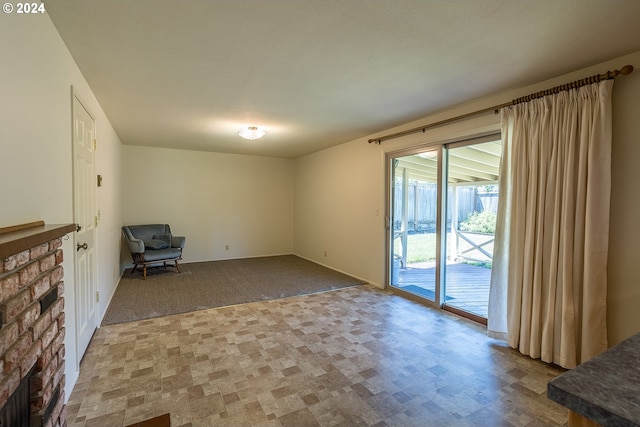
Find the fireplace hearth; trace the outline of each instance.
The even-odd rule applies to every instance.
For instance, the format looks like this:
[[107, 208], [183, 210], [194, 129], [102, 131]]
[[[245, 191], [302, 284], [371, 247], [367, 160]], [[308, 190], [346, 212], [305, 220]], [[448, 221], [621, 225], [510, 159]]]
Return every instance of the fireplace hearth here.
[[30, 375], [21, 380], [17, 390], [14, 391], [0, 411], [0, 426], [25, 427], [30, 427], [31, 423], [30, 396]]
[[75, 230], [75, 225], [46, 225], [42, 222], [0, 229], [0, 426], [53, 427], [66, 425], [64, 400], [65, 368], [65, 349], [64, 344], [65, 328], [63, 266], [62, 237]]

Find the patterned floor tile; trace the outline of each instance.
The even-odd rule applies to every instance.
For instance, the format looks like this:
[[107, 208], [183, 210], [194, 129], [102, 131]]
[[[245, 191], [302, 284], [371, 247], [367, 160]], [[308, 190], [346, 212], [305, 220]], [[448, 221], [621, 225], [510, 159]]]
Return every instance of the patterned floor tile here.
[[173, 426], [263, 426], [268, 427], [341, 426], [561, 426], [567, 423], [567, 410], [546, 398], [546, 383], [563, 370], [519, 354], [501, 342], [488, 338], [482, 326], [439, 310], [435, 310], [365, 285], [312, 295], [238, 305], [102, 327], [96, 333], [81, 364], [80, 376], [66, 407], [69, 427], [127, 425], [169, 412]]

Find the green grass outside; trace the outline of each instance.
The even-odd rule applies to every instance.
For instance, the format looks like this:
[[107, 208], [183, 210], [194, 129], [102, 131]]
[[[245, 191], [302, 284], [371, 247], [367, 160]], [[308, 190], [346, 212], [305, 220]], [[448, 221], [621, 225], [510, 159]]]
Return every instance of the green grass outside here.
[[[407, 263], [409, 264], [422, 262], [435, 261], [436, 257], [436, 233], [418, 233], [416, 234], [409, 234], [408, 237]], [[397, 257], [401, 257], [402, 253], [402, 243], [401, 238], [396, 238], [394, 242], [394, 253]], [[484, 262], [464, 261], [465, 263], [481, 267], [489, 268], [493, 267], [490, 262]]]
[[[418, 234], [412, 234], [408, 235], [407, 263], [413, 263], [429, 261], [434, 261], [436, 258], [436, 233], [420, 233]], [[402, 242], [400, 238], [396, 238], [394, 242], [394, 254], [398, 256], [402, 256]]]

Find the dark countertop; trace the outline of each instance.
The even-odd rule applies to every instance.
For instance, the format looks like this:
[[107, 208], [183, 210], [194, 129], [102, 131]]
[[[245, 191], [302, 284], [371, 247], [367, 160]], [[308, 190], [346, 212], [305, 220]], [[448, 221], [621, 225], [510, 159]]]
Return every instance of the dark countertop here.
[[563, 405], [573, 411], [604, 426], [640, 426], [640, 332], [586, 362], [548, 382], [548, 398]]

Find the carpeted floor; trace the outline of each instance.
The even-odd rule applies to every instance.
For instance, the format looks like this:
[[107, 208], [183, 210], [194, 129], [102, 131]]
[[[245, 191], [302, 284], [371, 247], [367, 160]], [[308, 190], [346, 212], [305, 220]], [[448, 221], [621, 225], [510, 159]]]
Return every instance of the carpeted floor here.
[[121, 323], [210, 308], [314, 293], [364, 284], [365, 282], [314, 263], [293, 255], [278, 256], [182, 264], [180, 268], [182, 273], [178, 274], [174, 267], [148, 269], [147, 280], [142, 280], [142, 273], [136, 272], [132, 274], [127, 270], [120, 281], [101, 325]]

